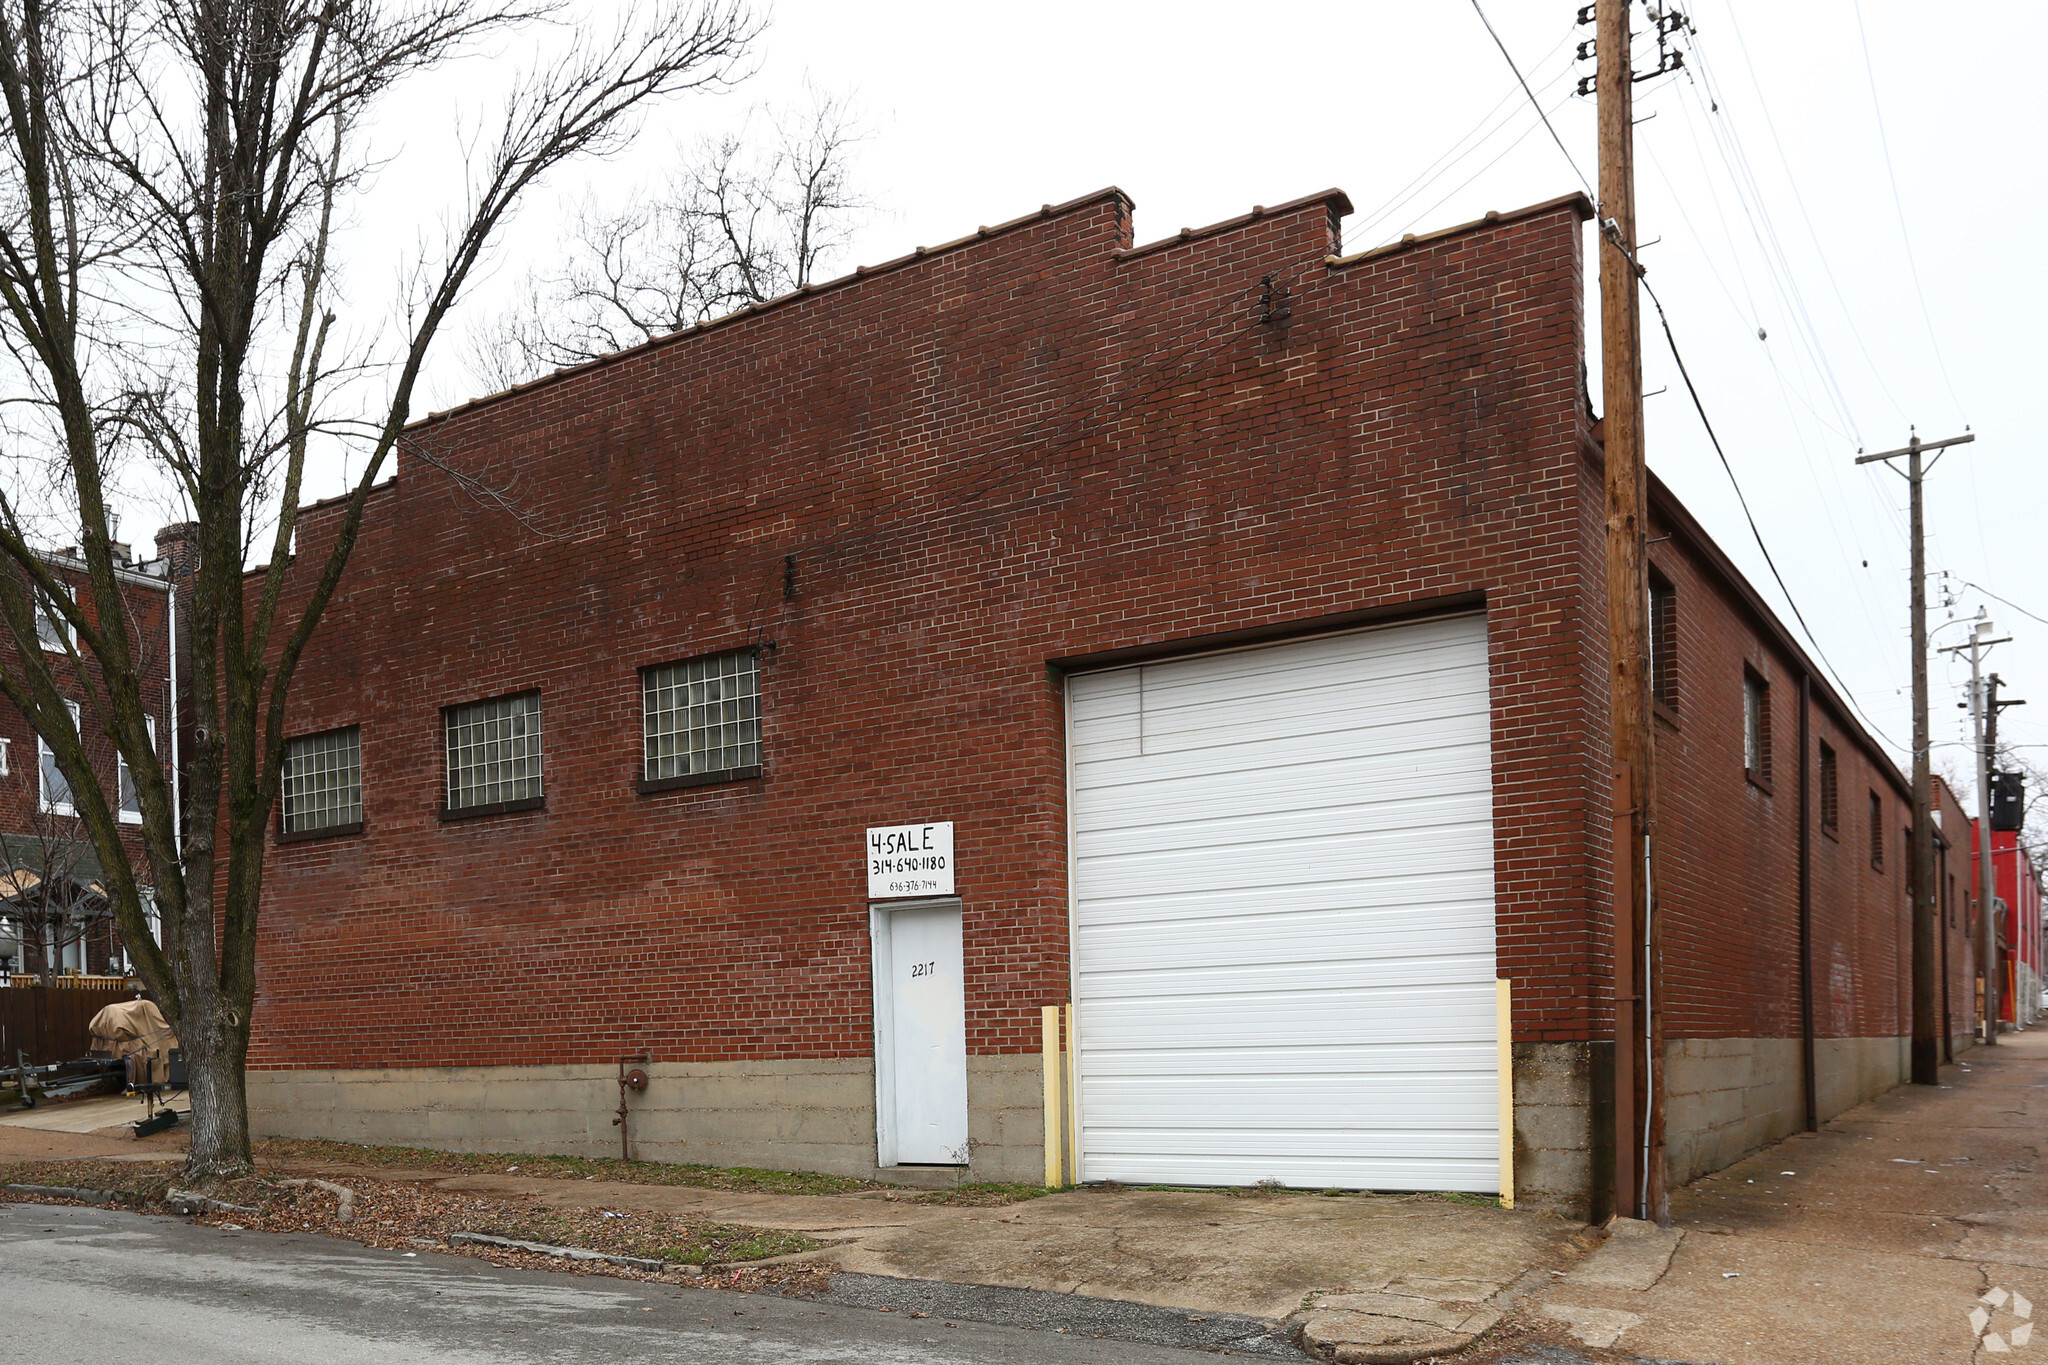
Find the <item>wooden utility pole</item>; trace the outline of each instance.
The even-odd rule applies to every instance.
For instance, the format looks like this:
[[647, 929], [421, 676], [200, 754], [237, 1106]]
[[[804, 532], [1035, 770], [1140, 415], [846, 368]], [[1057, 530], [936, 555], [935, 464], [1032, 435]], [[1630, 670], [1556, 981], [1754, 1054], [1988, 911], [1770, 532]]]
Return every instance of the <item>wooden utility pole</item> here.
[[1636, 1102], [1629, 1106], [1642, 1126], [1640, 1150], [1617, 1150], [1616, 1160], [1639, 1162], [1638, 1206], [1618, 1211], [1668, 1223], [1663, 1132], [1663, 1050], [1658, 1008], [1661, 978], [1654, 907], [1656, 884], [1650, 853], [1654, 821], [1654, 783], [1648, 665], [1646, 568], [1647, 486], [1643, 439], [1640, 328], [1634, 187], [1630, 5], [1627, 0], [1597, 0], [1595, 8], [1601, 311], [1603, 351], [1605, 522], [1611, 737], [1615, 769], [1624, 775], [1630, 816], [1625, 829], [1617, 812], [1614, 878], [1617, 890], [1626, 885], [1630, 933], [1615, 940], [1633, 954], [1632, 971], [1616, 971], [1616, 982], [1630, 982], [1635, 1001], [1616, 1000], [1616, 1029], [1633, 1028], [1641, 1056], [1632, 1076], [1616, 1075], [1616, 1086], [1634, 1088]]
[[1972, 433], [1933, 442], [1922, 442], [1915, 431], [1903, 449], [1857, 456], [1858, 465], [1907, 457], [1910, 494], [1913, 747], [1912, 780], [1913, 802], [1912, 847], [1909, 861], [1911, 922], [1911, 1080], [1916, 1084], [1937, 1085], [1942, 1033], [1941, 1010], [1931, 782], [1927, 622], [1923, 500], [1923, 453], [1974, 442]]
[[1996, 714], [1987, 706], [1981, 668], [1985, 649], [2008, 641], [2011, 637], [1994, 637], [1992, 623], [1980, 617], [1967, 644], [1945, 648], [1944, 653], [1958, 654], [1968, 651], [1972, 671], [1969, 702], [1974, 745], [1974, 773], [1977, 795], [1976, 845], [1978, 853], [1976, 945], [1976, 960], [1981, 982], [1979, 1021], [1982, 1041], [1993, 1046], [1997, 1041], [1999, 983], [1994, 949], [1997, 941], [1993, 921], [1995, 880], [1993, 876], [1990, 822], [1989, 756], [1987, 714]]

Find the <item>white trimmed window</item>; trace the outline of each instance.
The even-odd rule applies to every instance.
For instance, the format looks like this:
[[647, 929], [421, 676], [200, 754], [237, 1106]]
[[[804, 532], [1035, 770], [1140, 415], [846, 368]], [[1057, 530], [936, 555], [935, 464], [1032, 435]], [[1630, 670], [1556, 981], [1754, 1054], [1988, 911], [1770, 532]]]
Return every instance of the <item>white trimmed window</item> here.
[[[118, 786], [120, 802], [118, 816], [122, 823], [141, 824], [142, 818], [138, 791], [130, 766], [124, 756], [117, 752]], [[156, 746], [156, 730], [154, 718], [146, 715], [145, 719], [150, 746], [153, 753]]]
[[446, 808], [450, 813], [539, 801], [543, 798], [541, 695], [535, 692], [449, 708], [444, 714], [447, 763]]
[[[46, 652], [63, 653], [70, 647], [75, 646], [75, 632], [68, 620], [58, 613], [45, 595], [38, 591], [36, 622], [38, 642]], [[66, 584], [65, 591], [75, 603], [76, 589]]]
[[359, 726], [341, 729], [288, 740], [281, 786], [280, 831], [287, 835], [360, 828], [362, 820], [362, 794]]
[[725, 776], [760, 767], [761, 759], [758, 655], [751, 649], [642, 670], [644, 730], [643, 782], [658, 783]]
[[[64, 816], [75, 816], [76, 812], [73, 792], [59, 765], [54, 751], [39, 733], [37, 738], [40, 786], [40, 808], [43, 813]], [[76, 734], [80, 717], [80, 708], [77, 702], [66, 701], [65, 705], [74, 734]]]

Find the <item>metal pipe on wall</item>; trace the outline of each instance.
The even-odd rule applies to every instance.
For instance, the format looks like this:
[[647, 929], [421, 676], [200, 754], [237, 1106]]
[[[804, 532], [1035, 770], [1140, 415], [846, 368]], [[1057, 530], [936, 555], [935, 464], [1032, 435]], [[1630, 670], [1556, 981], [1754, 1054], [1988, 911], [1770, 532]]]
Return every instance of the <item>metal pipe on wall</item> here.
[[1800, 688], [1798, 808], [1798, 941], [1804, 1119], [1805, 1131], [1818, 1131], [1812, 955], [1812, 849], [1810, 700], [1811, 696], [1811, 675], [1802, 671]]

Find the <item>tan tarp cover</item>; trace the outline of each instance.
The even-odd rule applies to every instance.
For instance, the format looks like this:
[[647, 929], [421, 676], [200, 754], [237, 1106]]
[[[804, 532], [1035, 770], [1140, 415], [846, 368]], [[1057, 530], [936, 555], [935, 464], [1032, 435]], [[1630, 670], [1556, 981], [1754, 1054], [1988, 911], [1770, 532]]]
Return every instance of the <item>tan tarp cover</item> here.
[[157, 1056], [179, 1047], [178, 1041], [155, 1003], [144, 998], [107, 1005], [93, 1016], [88, 1028], [92, 1036], [92, 1050], [124, 1057], [139, 1053]]

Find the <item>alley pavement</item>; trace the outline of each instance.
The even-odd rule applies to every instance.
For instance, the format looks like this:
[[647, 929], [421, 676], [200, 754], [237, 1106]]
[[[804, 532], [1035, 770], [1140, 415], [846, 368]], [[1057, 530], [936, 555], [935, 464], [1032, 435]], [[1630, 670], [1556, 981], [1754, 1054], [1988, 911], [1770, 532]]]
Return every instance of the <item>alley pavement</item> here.
[[1664, 1269], [1643, 1289], [1587, 1282], [1595, 1277], [1574, 1272], [1542, 1295], [1542, 1307], [1563, 1320], [1576, 1315], [1591, 1337], [1619, 1329], [1613, 1345], [1635, 1356], [1723, 1365], [1945, 1365], [1999, 1358], [2048, 1360], [2048, 1154], [2044, 1154], [2044, 1123], [2048, 1123], [2048, 1027], [2005, 1036], [1996, 1048], [1972, 1048], [1941, 1070], [1939, 1087], [1902, 1086], [1810, 1133], [1799, 1135], [1673, 1194], [1674, 1224], [1683, 1234]]

